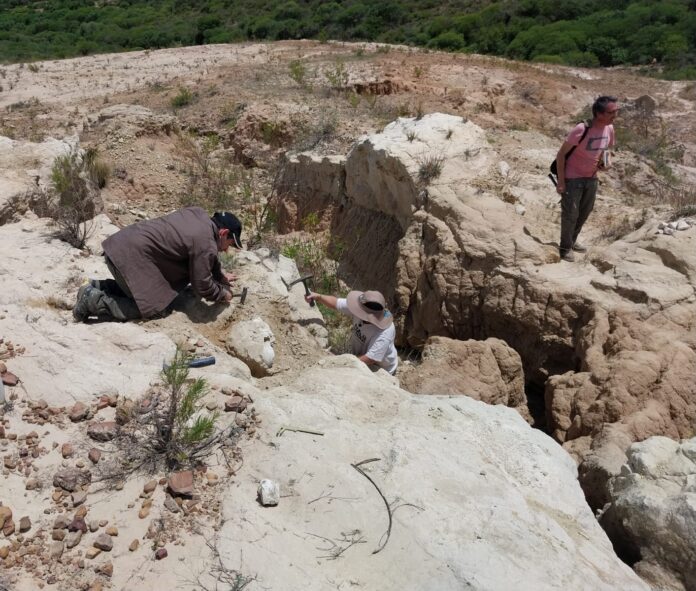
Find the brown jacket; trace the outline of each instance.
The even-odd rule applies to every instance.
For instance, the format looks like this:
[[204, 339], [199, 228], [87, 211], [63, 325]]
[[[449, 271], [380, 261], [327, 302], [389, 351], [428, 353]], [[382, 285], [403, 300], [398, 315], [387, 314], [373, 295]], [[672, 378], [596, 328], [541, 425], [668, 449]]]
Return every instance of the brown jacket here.
[[163, 311], [181, 291], [190, 283], [195, 293], [209, 301], [222, 301], [228, 284], [222, 273], [217, 250], [217, 228], [205, 211], [198, 207], [188, 207], [162, 217], [137, 223], [123, 229], [106, 239], [102, 244], [104, 253], [124, 278], [143, 317], [147, 318]]

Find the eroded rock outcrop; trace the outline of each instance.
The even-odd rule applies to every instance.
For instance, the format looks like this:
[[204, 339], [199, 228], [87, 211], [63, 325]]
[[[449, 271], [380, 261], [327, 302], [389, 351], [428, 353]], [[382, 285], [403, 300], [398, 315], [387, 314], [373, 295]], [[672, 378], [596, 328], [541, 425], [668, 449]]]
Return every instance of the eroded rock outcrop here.
[[[255, 468], [231, 482], [224, 500], [224, 524], [220, 533], [220, 555], [228, 568], [239, 568], [238, 552], [244, 553], [244, 568], [259, 575], [259, 582], [270, 589], [303, 588], [315, 591], [326, 589], [326, 576], [337, 586], [349, 581], [364, 588], [461, 590], [612, 589], [648, 589], [625, 565], [617, 561], [608, 542], [584, 500], [576, 480], [576, 466], [568, 454], [544, 434], [531, 428], [515, 411], [501, 406], [490, 406], [466, 397], [412, 396], [396, 386], [390, 376], [372, 373], [352, 355], [329, 359], [255, 398], [255, 405], [268, 420], [262, 425], [261, 440], [273, 437], [282, 426], [301, 425], [324, 434], [286, 433], [271, 445], [244, 445], [245, 463]], [[278, 479], [281, 496], [278, 506], [270, 510], [257, 503], [241, 505], [240, 499], [256, 498], [260, 477]], [[389, 539], [381, 553], [372, 553], [384, 542], [389, 520], [384, 503], [372, 483], [351, 466], [371, 457], [377, 460], [362, 465], [391, 504], [398, 497]], [[328, 560], [339, 554], [342, 560]]]
[[430, 337], [423, 348], [422, 359], [416, 370], [408, 372], [404, 375], [400, 371], [400, 383], [405, 389], [418, 394], [464, 395], [491, 404], [500, 404], [514, 408], [527, 420], [531, 422], [524, 387], [524, 377], [520, 358], [516, 351], [499, 339], [491, 338], [484, 341], [469, 340], [459, 341], [442, 337]]
[[693, 591], [696, 587], [696, 516], [695, 510], [696, 474], [696, 438], [678, 442], [663, 437], [652, 437], [642, 442], [631, 445], [627, 453], [628, 462], [621, 468], [620, 474], [612, 478], [609, 484], [610, 502], [602, 515], [601, 522], [609, 534], [616, 548], [644, 579], [656, 588], [667, 591]]
[[0, 136], [0, 225], [38, 205], [44, 192], [51, 186], [50, 176], [53, 163], [56, 157], [67, 154], [77, 145], [77, 137], [62, 140], [49, 138], [41, 142], [20, 141]]
[[[336, 207], [329, 208], [333, 235], [356, 247], [348, 249], [340, 270], [355, 288], [380, 288], [395, 311], [400, 343], [420, 347], [434, 334], [463, 340], [499, 337], [520, 354], [527, 381], [545, 389], [547, 427], [554, 437], [581, 461], [606, 424], [619, 423], [627, 436], [626, 443], [659, 434], [675, 437], [686, 437], [696, 416], [696, 344], [692, 329], [696, 320], [696, 231], [694, 227], [670, 236], [655, 233], [660, 219], [646, 212], [638, 227], [617, 241], [590, 249], [585, 259], [572, 264], [559, 262], [557, 250], [558, 222], [556, 196], [543, 174], [526, 175], [502, 166], [480, 127], [457, 117], [433, 113], [419, 120], [400, 119], [386, 127], [383, 133], [363, 138], [345, 158], [345, 188]], [[300, 182], [301, 174], [294, 168], [294, 189], [288, 196], [304, 211], [303, 193], [320, 202], [311, 186], [322, 159], [307, 157], [307, 187]], [[556, 148], [542, 149], [521, 149], [526, 169], [545, 170]], [[600, 202], [582, 235], [602, 239], [602, 206]], [[581, 469], [581, 474], [602, 472]]]

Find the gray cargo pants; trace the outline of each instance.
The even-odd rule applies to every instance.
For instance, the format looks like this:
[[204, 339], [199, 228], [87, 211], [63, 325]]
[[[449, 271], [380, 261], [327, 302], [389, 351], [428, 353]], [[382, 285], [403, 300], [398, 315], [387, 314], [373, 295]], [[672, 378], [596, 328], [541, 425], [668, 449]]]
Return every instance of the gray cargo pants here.
[[141, 314], [123, 276], [105, 255], [105, 262], [114, 279], [94, 280], [90, 283], [95, 289], [93, 294], [90, 294], [90, 312], [103, 320], [129, 321], [142, 318]]
[[582, 228], [594, 206], [597, 189], [597, 177], [591, 178], [582, 178], [566, 179], [566, 189], [561, 198], [561, 233], [559, 250], [562, 256], [572, 249]]

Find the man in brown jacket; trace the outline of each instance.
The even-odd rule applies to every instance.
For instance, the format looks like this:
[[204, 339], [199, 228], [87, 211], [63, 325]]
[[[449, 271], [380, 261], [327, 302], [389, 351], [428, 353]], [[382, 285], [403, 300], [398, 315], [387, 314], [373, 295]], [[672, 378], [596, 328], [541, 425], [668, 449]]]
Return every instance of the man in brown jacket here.
[[102, 243], [106, 264], [115, 279], [93, 280], [79, 289], [73, 312], [74, 319], [83, 322], [93, 315], [103, 320], [124, 321], [166, 315], [173, 300], [189, 284], [197, 295], [209, 301], [229, 303], [232, 298], [230, 283], [235, 277], [222, 271], [217, 252], [225, 252], [230, 246], [241, 248], [241, 222], [230, 212], [215, 213], [211, 219], [201, 207], [188, 207], [162, 217], [137, 223], [127, 227], [112, 235]]

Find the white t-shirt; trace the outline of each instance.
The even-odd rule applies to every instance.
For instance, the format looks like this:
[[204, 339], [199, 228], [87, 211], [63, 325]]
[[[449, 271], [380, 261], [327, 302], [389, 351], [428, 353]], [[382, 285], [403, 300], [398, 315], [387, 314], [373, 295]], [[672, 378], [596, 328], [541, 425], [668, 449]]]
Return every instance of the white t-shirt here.
[[349, 310], [346, 298], [337, 298], [337, 310], [354, 318], [351, 337], [351, 352], [357, 356], [366, 355], [387, 371], [392, 374], [396, 371], [398, 363], [397, 351], [394, 344], [395, 338], [395, 329], [393, 323], [385, 329], [380, 329], [371, 323], [365, 322], [353, 315]]

